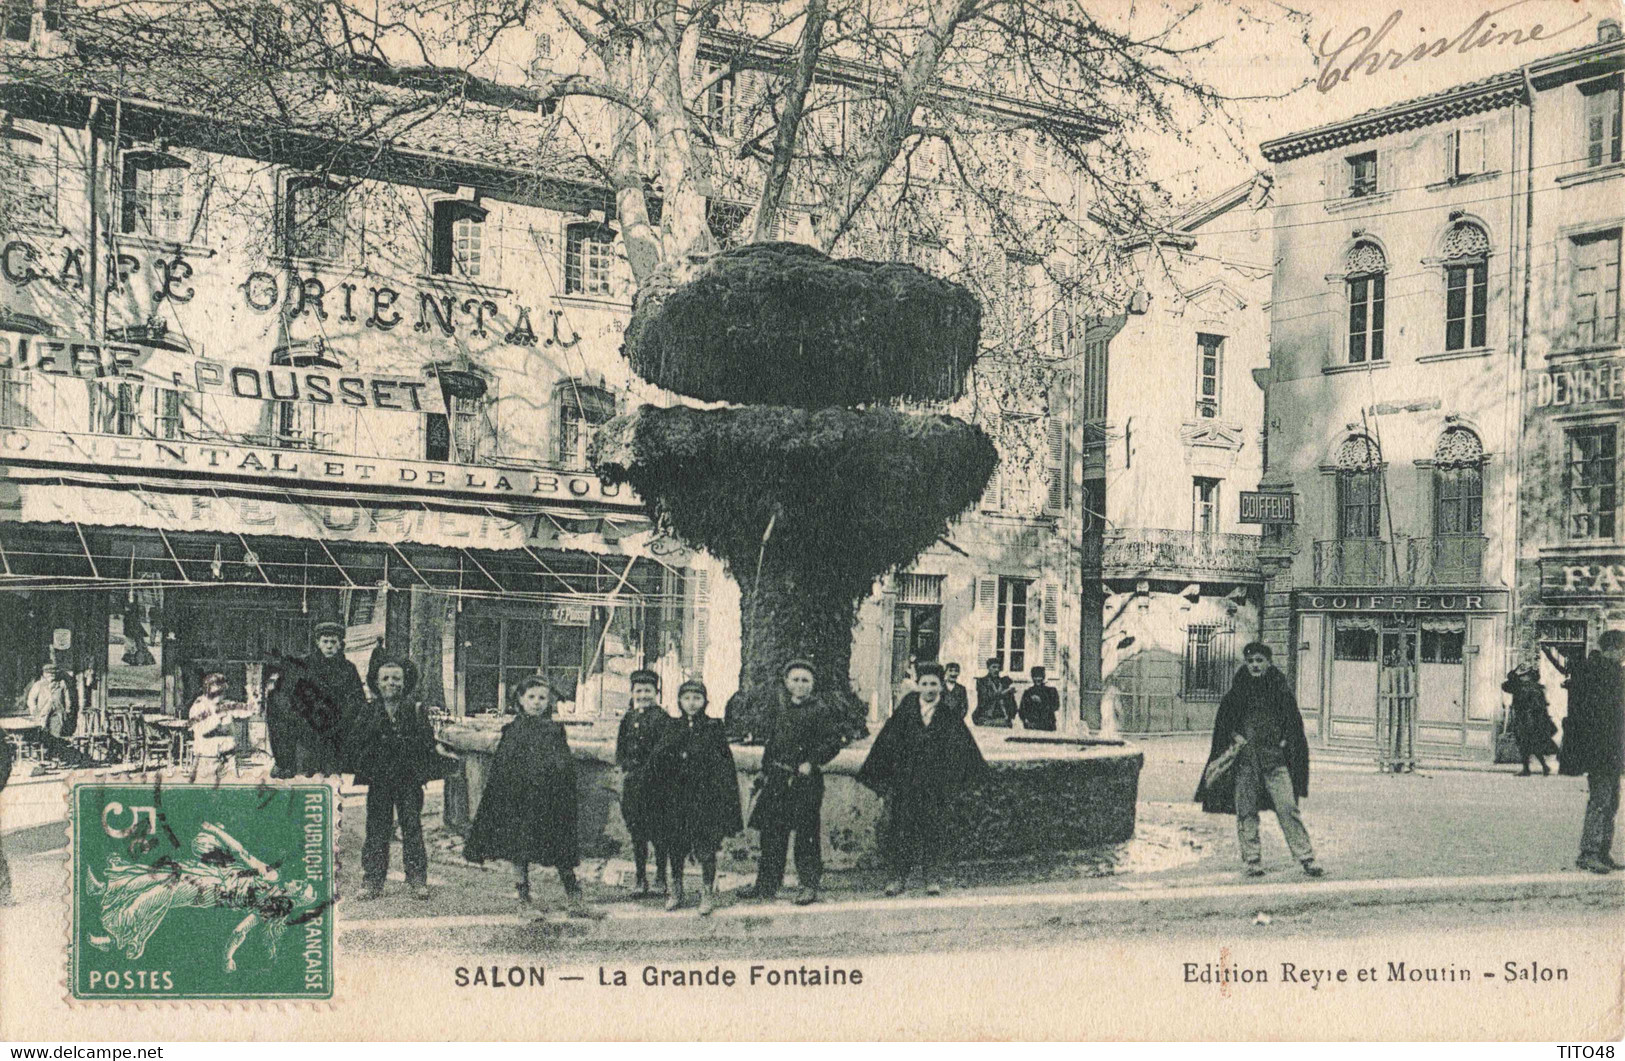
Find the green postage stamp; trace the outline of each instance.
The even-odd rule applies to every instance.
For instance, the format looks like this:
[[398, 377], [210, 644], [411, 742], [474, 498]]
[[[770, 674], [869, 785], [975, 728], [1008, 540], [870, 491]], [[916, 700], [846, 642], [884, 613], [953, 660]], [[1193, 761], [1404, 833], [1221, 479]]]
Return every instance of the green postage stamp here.
[[88, 1000], [213, 1000], [330, 999], [333, 993], [335, 793], [324, 784], [178, 785], [147, 784], [80, 784], [72, 790], [73, 839], [72, 934], [69, 979], [72, 996]]

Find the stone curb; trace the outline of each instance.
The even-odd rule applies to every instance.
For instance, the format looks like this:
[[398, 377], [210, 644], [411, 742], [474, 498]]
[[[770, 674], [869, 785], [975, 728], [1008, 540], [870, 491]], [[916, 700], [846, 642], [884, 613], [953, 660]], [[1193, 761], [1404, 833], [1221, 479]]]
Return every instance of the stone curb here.
[[1252, 918], [1261, 911], [1274, 918], [1306, 910], [1459, 901], [1489, 902], [1586, 896], [1625, 898], [1625, 876], [1603, 878], [1575, 872], [1506, 876], [1314, 881], [1162, 887], [1143, 882], [1104, 891], [1053, 893], [1018, 892], [924, 896], [917, 889], [903, 897], [850, 899], [798, 907], [784, 900], [767, 904], [731, 901], [709, 918], [700, 918], [690, 909], [669, 914], [656, 906], [606, 905], [604, 921], [569, 921], [556, 909], [527, 914], [362, 919], [340, 916], [340, 933], [350, 937], [436, 934], [443, 945], [451, 945], [459, 932], [535, 927], [539, 934], [586, 943], [632, 944], [716, 940], [814, 939], [838, 936], [897, 936], [943, 932], [1116, 923], [1150, 915], [1170, 922], [1223, 916]]

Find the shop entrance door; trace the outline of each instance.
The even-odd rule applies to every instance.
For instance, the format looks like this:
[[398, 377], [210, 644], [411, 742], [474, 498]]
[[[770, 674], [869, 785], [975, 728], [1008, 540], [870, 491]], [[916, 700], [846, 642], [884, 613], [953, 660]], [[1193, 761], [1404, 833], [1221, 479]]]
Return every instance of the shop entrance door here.
[[1409, 772], [1415, 767], [1415, 750], [1418, 635], [1414, 627], [1385, 626], [1381, 633], [1381, 662], [1379, 674], [1378, 719], [1378, 767], [1384, 771]]
[[1540, 650], [1538, 659], [1540, 680], [1547, 696], [1550, 718], [1561, 726], [1567, 714], [1568, 692], [1564, 685], [1575, 664], [1586, 656], [1586, 623], [1582, 620], [1552, 620], [1537, 622], [1537, 634]]

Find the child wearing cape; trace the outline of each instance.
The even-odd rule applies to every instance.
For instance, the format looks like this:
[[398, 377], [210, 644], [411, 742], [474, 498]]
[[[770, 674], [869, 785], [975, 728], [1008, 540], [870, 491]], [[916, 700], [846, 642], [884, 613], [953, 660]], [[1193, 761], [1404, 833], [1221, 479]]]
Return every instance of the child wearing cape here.
[[464, 849], [464, 857], [472, 862], [503, 858], [515, 864], [517, 897], [523, 905], [531, 902], [529, 867], [533, 863], [556, 868], [566, 895], [566, 912], [572, 917], [599, 919], [604, 914], [587, 906], [574, 871], [578, 863], [576, 767], [562, 725], [550, 718], [553, 690], [543, 677], [533, 676], [524, 679], [515, 690], [521, 712], [505, 728], [493, 757], [490, 775]]
[[703, 682], [692, 680], [682, 683], [677, 700], [682, 714], [664, 729], [651, 757], [651, 781], [658, 787], [661, 816], [660, 828], [670, 860], [672, 892], [665, 909], [674, 911], [683, 905], [686, 856], [692, 855], [701, 867], [701, 895], [698, 912], [702, 917], [712, 913], [715, 901], [716, 855], [723, 838], [743, 830], [736, 767], [725, 736], [723, 720], [706, 716], [708, 694]]

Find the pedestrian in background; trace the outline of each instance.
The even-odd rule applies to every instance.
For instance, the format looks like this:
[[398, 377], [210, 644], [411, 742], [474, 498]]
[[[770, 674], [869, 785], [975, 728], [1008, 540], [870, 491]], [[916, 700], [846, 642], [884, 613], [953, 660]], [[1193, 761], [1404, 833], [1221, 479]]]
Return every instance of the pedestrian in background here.
[[1567, 684], [1569, 700], [1559, 761], [1560, 773], [1569, 776], [1587, 775], [1589, 794], [1580, 837], [1580, 853], [1576, 865], [1593, 873], [1604, 874], [1624, 868], [1610, 853], [1620, 799], [1621, 770], [1625, 760], [1625, 679], [1621, 661], [1625, 658], [1625, 630], [1606, 630], [1598, 640], [1598, 650], [1573, 666]]
[[1537, 667], [1532, 662], [1525, 662], [1511, 670], [1502, 685], [1503, 691], [1511, 694], [1511, 727], [1522, 761], [1521, 776], [1531, 776], [1530, 757], [1538, 758], [1544, 776], [1551, 772], [1545, 757], [1559, 751], [1553, 739], [1558, 729], [1549, 714], [1546, 695], [1539, 680]]
[[363, 884], [361, 899], [368, 900], [381, 897], [389, 870], [391, 841], [397, 821], [400, 829], [405, 876], [413, 898], [428, 900], [427, 859], [421, 820], [426, 783], [443, 777], [451, 761], [440, 755], [423, 704], [412, 699], [419, 682], [418, 669], [410, 661], [375, 651], [369, 665], [368, 685], [375, 697], [351, 714], [342, 737], [342, 748], [358, 784], [367, 786], [365, 836], [362, 855]]
[[1056, 721], [1059, 709], [1059, 695], [1056, 689], [1046, 685], [1047, 672], [1043, 666], [1033, 666], [1029, 672], [1031, 683], [1022, 695], [1018, 712], [1024, 729], [1032, 731], [1056, 731]]
[[1273, 809], [1288, 847], [1307, 875], [1318, 878], [1324, 871], [1316, 862], [1310, 839], [1299, 815], [1297, 800], [1307, 797], [1309, 774], [1308, 746], [1300, 711], [1282, 673], [1273, 665], [1271, 649], [1256, 641], [1243, 647], [1244, 664], [1218, 708], [1208, 764], [1222, 757], [1238, 740], [1242, 743], [1231, 774], [1234, 783], [1210, 782], [1206, 771], [1194, 797], [1208, 813], [1236, 814], [1239, 849], [1247, 876], [1263, 876], [1259, 826], [1260, 810]]
[[[13, 769], [15, 754], [10, 742], [0, 735], [0, 794], [4, 791]], [[0, 849], [0, 907], [13, 906], [12, 886], [9, 865], [2, 849]]]
[[1002, 661], [997, 657], [990, 657], [986, 662], [986, 674], [976, 679], [977, 701], [972, 720], [974, 724], [982, 726], [1009, 727], [1016, 714], [1016, 704], [1013, 688], [1013, 681], [1002, 673]]
[[759, 830], [761, 852], [756, 883], [738, 893], [741, 898], [771, 900], [782, 886], [791, 833], [795, 843], [794, 855], [800, 889], [794, 901], [800, 906], [816, 902], [823, 869], [821, 815], [824, 784], [821, 768], [835, 757], [844, 743], [842, 721], [836, 710], [815, 694], [816, 672], [809, 660], [791, 660], [782, 671], [783, 684], [763, 726], [766, 736], [758, 795], [748, 824]]
[[885, 799], [887, 827], [881, 840], [892, 875], [884, 890], [888, 897], [902, 893], [912, 868], [920, 867], [927, 895], [941, 894], [938, 874], [946, 838], [945, 825], [949, 804], [957, 791], [981, 781], [988, 767], [964, 721], [943, 699], [943, 667], [930, 662], [917, 665], [917, 691], [906, 696], [883, 726], [856, 778]]
[[618, 727], [615, 754], [616, 762], [622, 772], [621, 813], [632, 840], [636, 879], [634, 897], [646, 897], [651, 894], [646, 867], [651, 842], [654, 849], [657, 892], [667, 893], [668, 856], [656, 826], [658, 789], [649, 772], [649, 760], [671, 718], [659, 704], [659, 676], [652, 670], [638, 669], [629, 678], [631, 703]]
[[743, 831], [736, 769], [722, 720], [707, 717], [708, 694], [704, 683], [691, 679], [679, 686], [678, 703], [681, 714], [664, 728], [649, 767], [659, 807], [660, 837], [670, 860], [672, 893], [665, 909], [678, 910], [685, 900], [684, 878], [686, 858], [692, 854], [701, 870], [700, 916], [709, 916], [714, 911], [717, 853], [723, 839]]
[[464, 858], [477, 864], [493, 858], [511, 861], [515, 867], [517, 900], [528, 906], [532, 901], [530, 865], [554, 866], [565, 892], [567, 913], [572, 917], [596, 919], [604, 915], [586, 905], [574, 868], [580, 863], [577, 827], [578, 799], [576, 768], [563, 725], [551, 718], [554, 694], [546, 679], [534, 674], [522, 680], [513, 692], [520, 713], [506, 724], [492, 759], [490, 774], [464, 848]]
[[26, 695], [28, 711], [33, 723], [55, 739], [71, 735], [68, 723], [73, 696], [61, 673], [53, 663], [47, 662], [42, 665], [40, 676], [31, 684]]
[[957, 663], [949, 662], [944, 666], [943, 687], [942, 697], [945, 708], [962, 719], [966, 719], [969, 712], [969, 701], [967, 688], [959, 682], [961, 668]]

